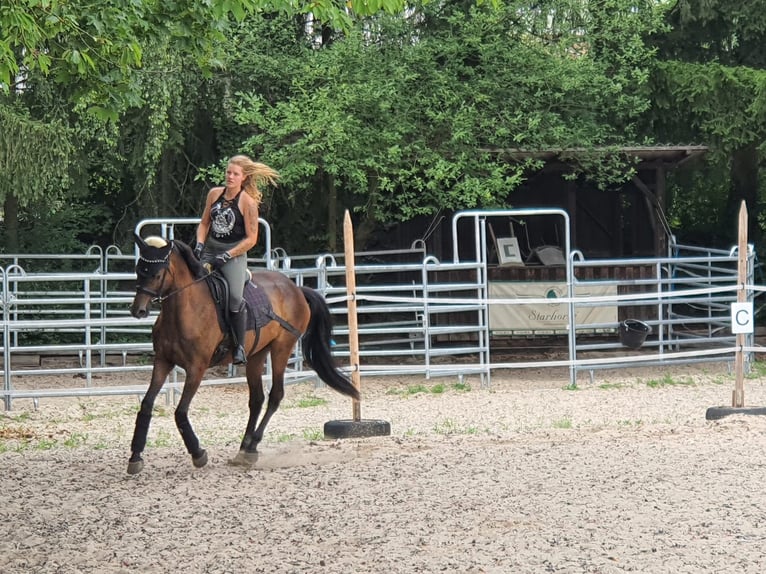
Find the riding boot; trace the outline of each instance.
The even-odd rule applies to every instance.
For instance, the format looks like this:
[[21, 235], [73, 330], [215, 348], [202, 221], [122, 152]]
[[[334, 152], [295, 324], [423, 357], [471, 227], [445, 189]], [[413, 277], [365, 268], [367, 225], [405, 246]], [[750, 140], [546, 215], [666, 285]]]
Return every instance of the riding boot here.
[[243, 304], [238, 312], [230, 312], [230, 319], [235, 348], [233, 354], [233, 364], [237, 365], [242, 364], [246, 364], [247, 360], [244, 348], [247, 326], [247, 307]]

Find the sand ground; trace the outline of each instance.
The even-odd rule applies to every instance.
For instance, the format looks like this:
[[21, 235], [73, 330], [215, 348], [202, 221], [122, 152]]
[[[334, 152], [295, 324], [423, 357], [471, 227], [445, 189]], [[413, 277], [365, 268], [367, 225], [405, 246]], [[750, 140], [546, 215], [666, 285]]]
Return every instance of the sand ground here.
[[[191, 420], [211, 458], [206, 468], [194, 469], [173, 424], [172, 405], [159, 399], [149, 435], [145, 470], [135, 477], [125, 474], [137, 397], [43, 399], [36, 410], [30, 400], [16, 400], [12, 412], [0, 412], [0, 573], [41, 573], [386, 573], [443, 572], [466, 573], [763, 572], [766, 568], [766, 462], [766, 416], [737, 415], [710, 422], [704, 417], [708, 407], [730, 404], [733, 380], [726, 365], [609, 371], [570, 390], [565, 372], [535, 371], [496, 373], [488, 390], [477, 380], [402, 378], [363, 379], [362, 418], [391, 422], [392, 436], [325, 441], [322, 431], [325, 421], [350, 418], [350, 402], [333, 391], [306, 383], [289, 386], [284, 404], [271, 422], [257, 466], [247, 469], [226, 464], [238, 448], [247, 413], [245, 386], [203, 388], [192, 404]], [[746, 404], [766, 407], [766, 380], [754, 375], [746, 381]]]

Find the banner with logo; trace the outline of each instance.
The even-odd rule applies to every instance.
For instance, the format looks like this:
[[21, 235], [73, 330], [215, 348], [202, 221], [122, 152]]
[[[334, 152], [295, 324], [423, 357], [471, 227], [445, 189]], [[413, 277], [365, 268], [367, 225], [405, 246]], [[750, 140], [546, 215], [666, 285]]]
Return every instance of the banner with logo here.
[[[489, 299], [551, 299], [551, 304], [489, 304], [489, 324], [491, 332], [498, 335], [509, 334], [565, 334], [568, 330], [569, 316], [567, 303], [555, 303], [556, 299], [567, 296], [567, 284], [559, 282], [489, 282]], [[576, 306], [576, 321], [578, 328], [584, 325], [607, 323], [616, 323], [618, 319], [618, 305], [605, 302], [597, 306]], [[575, 283], [574, 292], [575, 297], [617, 296], [617, 285], [590, 284], [586, 283]], [[613, 331], [614, 328], [594, 328], [594, 331]]]

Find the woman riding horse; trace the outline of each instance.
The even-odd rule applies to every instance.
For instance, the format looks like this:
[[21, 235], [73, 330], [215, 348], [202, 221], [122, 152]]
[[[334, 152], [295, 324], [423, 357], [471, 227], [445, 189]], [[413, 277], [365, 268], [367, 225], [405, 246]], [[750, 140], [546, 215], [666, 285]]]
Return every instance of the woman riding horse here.
[[259, 205], [263, 196], [258, 188], [258, 180], [275, 185], [279, 176], [276, 171], [264, 164], [255, 162], [245, 155], [237, 155], [230, 159], [226, 168], [226, 186], [212, 188], [207, 195], [205, 206], [196, 234], [197, 242], [193, 252], [198, 258], [223, 274], [229, 285], [229, 313], [235, 344], [233, 355], [233, 364], [245, 364], [247, 360], [243, 344], [247, 322], [246, 307], [242, 299], [247, 270], [246, 254], [257, 243], [258, 235]]
[[[161, 310], [152, 330], [154, 358], [151, 380], [137, 416], [127, 473], [136, 474], [143, 469], [142, 453], [145, 447], [154, 402], [173, 367], [181, 367], [186, 373], [182, 394], [175, 411], [175, 422], [196, 468], [207, 464], [207, 453], [201, 447], [188, 418], [189, 406], [201, 383], [205, 371], [211, 366], [231, 362], [231, 353], [224, 352], [226, 335], [220, 325], [217, 308], [206, 279], [208, 273], [186, 244], [153, 237], [144, 240], [136, 235], [139, 252], [136, 294], [130, 309], [135, 318], [148, 317], [152, 302], [159, 302]], [[265, 295], [266, 321], [257, 332], [248, 329], [239, 340], [250, 359], [245, 367], [249, 393], [249, 416], [238, 454], [232, 462], [239, 464], [253, 464], [257, 459], [257, 447], [264, 435], [265, 429], [284, 396], [284, 375], [297, 341], [301, 337], [303, 359], [326, 384], [343, 394], [359, 400], [359, 392], [350, 380], [335, 366], [331, 351], [332, 317], [324, 297], [314, 289], [297, 286], [280, 272], [260, 271], [251, 279], [259, 292]], [[272, 382], [265, 413], [259, 418], [265, 398], [262, 377], [265, 360], [270, 353]]]

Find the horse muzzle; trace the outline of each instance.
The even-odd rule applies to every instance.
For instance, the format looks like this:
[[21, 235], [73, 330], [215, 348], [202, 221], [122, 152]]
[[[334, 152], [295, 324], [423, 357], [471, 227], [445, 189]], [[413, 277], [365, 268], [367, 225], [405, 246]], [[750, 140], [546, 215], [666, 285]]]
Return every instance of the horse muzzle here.
[[134, 301], [135, 302], [131, 305], [130, 312], [133, 317], [139, 319], [147, 318], [150, 314], [150, 310], [147, 303], [143, 304], [139, 304], [138, 302]]

